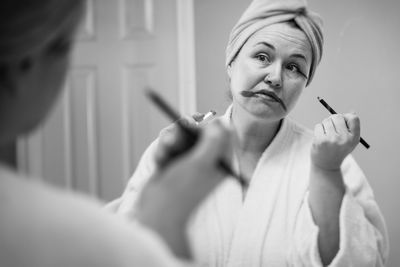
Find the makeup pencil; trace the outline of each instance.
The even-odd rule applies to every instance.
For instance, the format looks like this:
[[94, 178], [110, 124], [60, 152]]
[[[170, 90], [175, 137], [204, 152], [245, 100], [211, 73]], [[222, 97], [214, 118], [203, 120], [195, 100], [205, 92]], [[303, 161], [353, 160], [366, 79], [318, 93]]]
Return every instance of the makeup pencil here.
[[[332, 114], [337, 114], [337, 112], [331, 108], [325, 100], [319, 97], [317, 97], [317, 98], [322, 105]], [[370, 146], [361, 136], [360, 138], [360, 142], [367, 150]]]
[[[166, 114], [172, 121], [177, 123], [178, 126], [183, 132], [189, 140], [190, 144], [194, 145], [200, 135], [200, 131], [196, 129], [188, 127], [180, 121], [180, 115], [170, 106], [163, 100], [161, 96], [154, 91], [150, 89], [146, 89], [146, 93], [150, 100]], [[224, 160], [219, 160], [217, 163], [219, 168], [229, 175], [235, 177], [242, 186], [246, 185], [246, 180], [241, 176], [236, 174], [228, 164]]]

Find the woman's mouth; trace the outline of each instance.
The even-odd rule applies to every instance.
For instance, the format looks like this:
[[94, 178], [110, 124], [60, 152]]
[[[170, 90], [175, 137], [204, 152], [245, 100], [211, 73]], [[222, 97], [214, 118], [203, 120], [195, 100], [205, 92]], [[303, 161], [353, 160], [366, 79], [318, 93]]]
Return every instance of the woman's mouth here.
[[271, 98], [280, 104], [285, 111], [287, 110], [286, 106], [282, 100], [273, 92], [264, 89], [262, 90], [256, 91], [252, 91], [244, 90], [246, 91], [241, 91], [241, 95], [244, 97], [252, 97], [262, 95]]

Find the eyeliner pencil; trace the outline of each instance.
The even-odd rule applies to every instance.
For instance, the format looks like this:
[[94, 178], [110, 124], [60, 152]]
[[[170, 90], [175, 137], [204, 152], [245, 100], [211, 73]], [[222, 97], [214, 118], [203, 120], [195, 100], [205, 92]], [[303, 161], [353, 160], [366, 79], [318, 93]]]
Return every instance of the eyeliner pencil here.
[[[163, 111], [172, 121], [176, 122], [178, 126], [183, 132], [189, 140], [191, 144], [194, 144], [197, 140], [199, 138], [200, 132], [199, 130], [189, 127], [182, 123], [180, 119], [180, 115], [169, 105], [163, 100], [163, 98], [154, 91], [150, 89], [146, 90], [147, 95], [153, 103]], [[219, 160], [217, 164], [219, 168], [229, 175], [235, 177], [242, 186], [246, 185], [246, 180], [241, 176], [236, 174], [229, 165], [229, 164], [222, 160]]]
[[[325, 100], [319, 97], [317, 97], [317, 98], [322, 105], [332, 114], [337, 114], [337, 112], [331, 108]], [[361, 136], [360, 138], [360, 142], [367, 150], [370, 146]]]

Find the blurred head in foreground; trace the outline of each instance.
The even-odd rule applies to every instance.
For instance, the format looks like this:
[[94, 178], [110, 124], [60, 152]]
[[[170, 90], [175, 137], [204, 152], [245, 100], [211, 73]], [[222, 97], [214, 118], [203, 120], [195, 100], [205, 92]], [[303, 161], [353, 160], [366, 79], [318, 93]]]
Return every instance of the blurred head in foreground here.
[[70, 52], [74, 42], [75, 33], [84, 11], [84, 0], [1, 0], [0, 5], [0, 123], [1, 127], [0, 136], [0, 145], [6, 144], [15, 140], [17, 136], [31, 130], [44, 119], [53, 105], [62, 88], [69, 64]]

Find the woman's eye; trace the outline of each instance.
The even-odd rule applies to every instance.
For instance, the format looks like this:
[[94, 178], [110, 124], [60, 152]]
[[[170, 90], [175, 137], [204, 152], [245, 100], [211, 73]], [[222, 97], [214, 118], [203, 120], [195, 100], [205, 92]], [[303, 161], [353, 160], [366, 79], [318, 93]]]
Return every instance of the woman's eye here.
[[293, 64], [290, 64], [287, 66], [288, 70], [289, 70], [293, 72], [300, 72], [300, 71], [297, 65]]
[[70, 50], [72, 45], [72, 41], [67, 39], [68, 38], [59, 38], [51, 43], [47, 49], [49, 54], [62, 55], [68, 53]]
[[269, 58], [268, 55], [264, 54], [260, 54], [256, 55], [256, 58], [260, 61], [264, 63], [268, 63], [269, 62]]
[[308, 78], [300, 68], [297, 64], [288, 64], [286, 68], [292, 73], [298, 74], [302, 76], [307, 79]]

